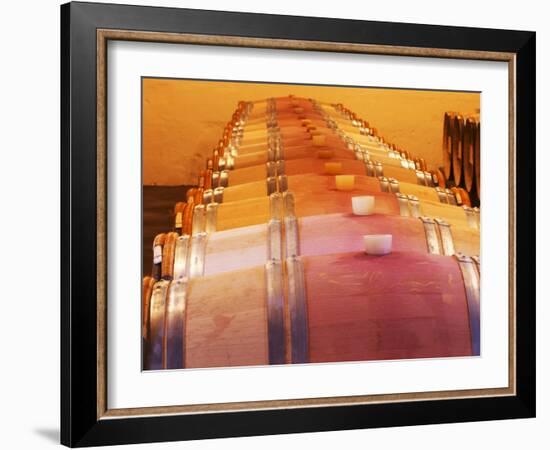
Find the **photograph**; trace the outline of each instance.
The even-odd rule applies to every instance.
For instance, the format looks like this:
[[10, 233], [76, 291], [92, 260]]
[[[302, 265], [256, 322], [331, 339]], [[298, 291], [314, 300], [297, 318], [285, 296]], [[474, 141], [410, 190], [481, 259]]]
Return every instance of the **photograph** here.
[[477, 357], [483, 353], [480, 343], [481, 92], [398, 88], [149, 77], [141, 77], [142, 280], [141, 313], [142, 370], [197, 369], [252, 366]]

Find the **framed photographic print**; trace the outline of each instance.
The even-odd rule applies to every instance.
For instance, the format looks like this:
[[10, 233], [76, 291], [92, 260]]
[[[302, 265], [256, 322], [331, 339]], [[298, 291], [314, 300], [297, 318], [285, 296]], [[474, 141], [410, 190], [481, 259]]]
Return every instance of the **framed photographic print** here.
[[528, 417], [535, 415], [535, 169], [535, 33], [527, 32], [71, 2], [61, 7], [62, 29], [62, 443], [70, 447]]

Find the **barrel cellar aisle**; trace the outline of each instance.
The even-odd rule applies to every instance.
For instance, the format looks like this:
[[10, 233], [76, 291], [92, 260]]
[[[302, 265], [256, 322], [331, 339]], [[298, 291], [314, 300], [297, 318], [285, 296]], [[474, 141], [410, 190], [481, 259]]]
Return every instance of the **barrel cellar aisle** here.
[[442, 165], [431, 164], [423, 154], [415, 154], [384, 138], [372, 124], [342, 104], [289, 95], [251, 101], [240, 101], [218, 139], [213, 135], [211, 145], [218, 142], [191, 186], [144, 186], [142, 331], [143, 369], [148, 370], [471, 356], [480, 355], [480, 250], [479, 115], [451, 111], [440, 116]]

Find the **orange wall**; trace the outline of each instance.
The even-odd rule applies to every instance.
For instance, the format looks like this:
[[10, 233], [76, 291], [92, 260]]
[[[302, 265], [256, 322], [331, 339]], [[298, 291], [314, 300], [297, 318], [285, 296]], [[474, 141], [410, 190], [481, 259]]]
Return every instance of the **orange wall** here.
[[476, 93], [469, 93], [382, 89], [350, 88], [271, 84], [152, 79], [143, 79], [143, 181], [145, 185], [168, 185], [195, 184], [199, 170], [203, 169], [206, 161], [240, 100], [252, 101], [292, 94], [301, 97], [313, 98], [323, 102], [342, 103], [379, 130], [386, 139], [417, 156], [425, 158], [429, 166], [434, 167], [441, 165], [442, 118], [445, 111], [458, 111], [464, 114], [471, 114], [480, 108], [480, 96]]

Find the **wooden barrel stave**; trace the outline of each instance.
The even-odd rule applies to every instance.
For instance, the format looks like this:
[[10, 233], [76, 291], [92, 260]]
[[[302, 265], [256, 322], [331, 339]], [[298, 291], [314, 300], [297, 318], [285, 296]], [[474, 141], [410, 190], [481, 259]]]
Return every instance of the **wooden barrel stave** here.
[[465, 225], [451, 224], [451, 231], [453, 238], [455, 249], [457, 253], [461, 253], [470, 256], [480, 256], [480, 235], [478, 230]]
[[166, 368], [165, 348], [166, 314], [166, 307], [167, 297], [170, 281], [166, 280], [160, 280], [154, 283], [149, 306], [149, 312], [146, 316], [150, 322], [145, 326], [148, 330], [148, 338], [145, 343], [145, 352], [143, 364], [145, 370], [158, 370]]
[[424, 216], [442, 218], [453, 225], [469, 228], [468, 219], [466, 212], [462, 207], [428, 200], [421, 200], [419, 203], [421, 212]]
[[475, 173], [475, 144], [476, 122], [474, 118], [467, 118], [464, 125], [463, 144], [462, 170], [465, 190], [468, 192], [472, 191], [475, 180], [474, 181]]
[[162, 260], [163, 248], [165, 243], [166, 237], [166, 233], [160, 233], [155, 236], [153, 243], [153, 257], [152, 274], [152, 278], [157, 280], [161, 278], [162, 274]]
[[270, 209], [269, 198], [266, 196], [261, 196], [244, 200], [233, 202], [225, 202], [219, 205], [217, 216], [217, 230], [224, 230], [241, 227], [265, 223], [270, 219]]
[[[384, 176], [397, 179], [400, 183], [403, 182], [408, 184], [417, 185], [417, 176], [415, 171], [410, 169], [406, 169], [398, 165], [396, 161], [396, 166], [385, 163], [383, 165]], [[395, 160], [388, 158], [388, 160], [395, 161]]]
[[453, 178], [455, 186], [463, 186], [463, 171], [462, 173], [464, 154], [463, 140], [464, 134], [464, 118], [460, 115], [455, 115], [454, 120], [453, 133], [451, 138], [452, 152], [452, 158]]
[[205, 255], [204, 274], [209, 275], [248, 268], [261, 265], [268, 260], [268, 230], [266, 222], [261, 224], [255, 225], [216, 232], [209, 234], [207, 242]]
[[444, 114], [443, 127], [442, 149], [443, 157], [443, 169], [446, 180], [453, 180], [453, 154], [452, 156], [453, 147], [451, 143], [454, 134], [455, 120], [455, 114], [451, 112], [447, 112]]
[[265, 164], [261, 164], [233, 170], [229, 171], [228, 176], [228, 186], [233, 186], [253, 182], [261, 181], [267, 177], [267, 170]]
[[246, 121], [245, 124], [245, 128], [249, 128], [250, 127], [252, 129], [256, 127], [261, 127], [266, 125], [266, 118], [265, 109], [264, 112], [255, 112], [251, 113], [249, 117]]

